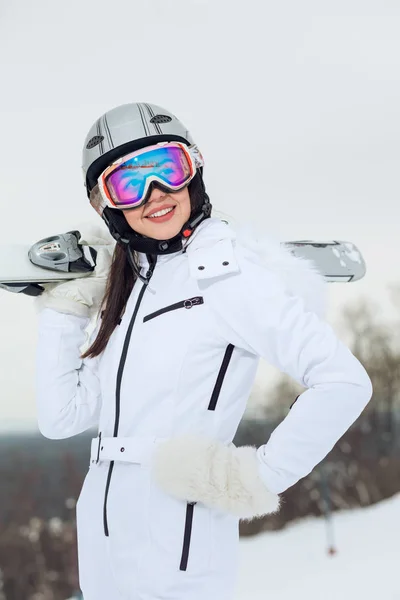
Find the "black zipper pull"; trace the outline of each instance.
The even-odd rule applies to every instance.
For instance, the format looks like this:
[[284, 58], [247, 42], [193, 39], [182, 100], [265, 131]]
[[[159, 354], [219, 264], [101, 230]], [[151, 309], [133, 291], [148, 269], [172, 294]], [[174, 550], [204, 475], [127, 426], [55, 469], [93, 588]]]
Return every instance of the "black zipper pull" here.
[[199, 296], [198, 297], [194, 297], [183, 301], [183, 307], [187, 309], [189, 309], [196, 305], [203, 304], [204, 300], [203, 301], [203, 297]]
[[198, 305], [203, 303], [203, 297], [199, 296], [191, 299], [192, 305]]

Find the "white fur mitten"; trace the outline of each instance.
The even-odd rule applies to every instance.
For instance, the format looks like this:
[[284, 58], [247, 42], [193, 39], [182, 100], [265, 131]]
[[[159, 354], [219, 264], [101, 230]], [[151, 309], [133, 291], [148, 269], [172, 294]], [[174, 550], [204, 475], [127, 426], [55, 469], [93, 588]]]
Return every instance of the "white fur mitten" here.
[[228, 446], [216, 440], [193, 436], [186, 436], [168, 440], [159, 444], [153, 456], [152, 470], [155, 481], [163, 491], [177, 498], [190, 502], [200, 502], [207, 506], [216, 508], [247, 520], [274, 512], [279, 509], [279, 497], [268, 490], [260, 478], [258, 468], [259, 464], [256, 447], [236, 447], [232, 444]]
[[90, 317], [98, 311], [104, 295], [114, 247], [113, 238], [98, 227], [92, 226], [86, 230], [79, 240], [79, 244], [97, 246], [96, 265], [94, 271], [89, 275], [59, 283], [41, 284], [46, 290], [34, 299], [35, 307], [37, 312], [47, 307], [65, 313], [86, 317]]

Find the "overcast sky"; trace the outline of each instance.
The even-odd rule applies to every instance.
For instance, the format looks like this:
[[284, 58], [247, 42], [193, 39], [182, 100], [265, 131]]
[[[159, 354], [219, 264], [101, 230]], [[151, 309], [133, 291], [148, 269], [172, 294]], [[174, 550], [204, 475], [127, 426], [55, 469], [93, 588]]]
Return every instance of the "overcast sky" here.
[[[1, 69], [0, 128], [1, 242], [33, 243], [43, 237], [75, 228], [83, 221], [97, 222], [99, 218], [87, 202], [81, 174], [81, 149], [87, 130], [99, 115], [116, 105], [133, 101], [151, 102], [170, 109], [187, 125], [206, 159], [205, 180], [214, 206], [239, 221], [251, 220], [286, 239], [343, 239], [355, 242], [366, 258], [368, 274], [360, 283], [330, 285], [330, 321], [337, 322], [342, 305], [364, 295], [377, 302], [383, 315], [389, 314], [386, 286], [400, 280], [399, 264], [400, 66], [400, 4], [396, 1], [351, 0], [330, 2], [251, 0], [158, 0], [109, 2], [89, 0], [64, 2], [22, 0], [0, 4], [0, 55]], [[19, 427], [36, 419], [33, 390], [36, 320], [31, 299], [0, 291], [1, 330], [0, 427]]]

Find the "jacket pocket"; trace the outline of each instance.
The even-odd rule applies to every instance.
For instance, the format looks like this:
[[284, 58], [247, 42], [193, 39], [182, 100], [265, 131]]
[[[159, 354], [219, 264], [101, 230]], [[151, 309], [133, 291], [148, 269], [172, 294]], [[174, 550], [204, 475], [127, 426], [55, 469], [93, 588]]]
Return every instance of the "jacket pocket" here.
[[214, 388], [211, 397], [208, 408], [209, 411], [215, 410], [224, 380], [233, 352], [234, 348], [233, 344], [229, 344], [226, 349], [221, 366], [219, 370]]
[[187, 503], [185, 524], [184, 533], [183, 545], [180, 566], [180, 571], [186, 571], [189, 557], [193, 525], [194, 507], [196, 503], [190, 502], [192, 503]]
[[204, 303], [203, 297], [199, 296], [191, 298], [172, 304], [147, 315], [143, 318], [143, 322], [146, 322], [163, 314], [171, 311], [184, 308], [186, 309], [190, 309], [194, 306], [200, 305]]

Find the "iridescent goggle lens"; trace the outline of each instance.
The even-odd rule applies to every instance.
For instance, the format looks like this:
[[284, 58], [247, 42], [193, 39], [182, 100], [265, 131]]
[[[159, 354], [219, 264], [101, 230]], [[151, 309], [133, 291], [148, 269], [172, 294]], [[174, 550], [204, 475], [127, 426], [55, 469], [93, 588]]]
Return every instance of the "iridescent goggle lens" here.
[[121, 208], [136, 207], [144, 203], [151, 182], [156, 181], [173, 191], [177, 191], [189, 183], [196, 171], [195, 162], [188, 149], [185, 149], [183, 145], [176, 143], [169, 143], [164, 145], [138, 151], [126, 156], [122, 162], [120, 161], [109, 167], [101, 176], [99, 181], [105, 194], [114, 206]]

